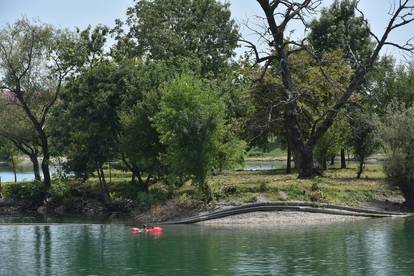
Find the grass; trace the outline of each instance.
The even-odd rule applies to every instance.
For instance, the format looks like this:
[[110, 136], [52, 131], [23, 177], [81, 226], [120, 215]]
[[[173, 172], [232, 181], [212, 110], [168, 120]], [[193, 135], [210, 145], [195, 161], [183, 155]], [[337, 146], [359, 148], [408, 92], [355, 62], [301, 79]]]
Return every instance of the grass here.
[[[367, 202], [379, 200], [382, 201], [386, 199], [401, 198], [399, 191], [387, 185], [381, 164], [368, 164], [365, 171], [360, 179], [356, 179], [356, 164], [351, 163], [349, 168], [343, 170], [333, 167], [330, 168], [325, 172], [323, 177], [317, 177], [313, 179], [298, 179], [296, 174], [286, 174], [282, 171], [246, 171], [230, 172], [211, 177], [210, 181], [210, 185], [215, 192], [219, 195], [221, 201], [240, 201], [245, 202], [254, 197], [259, 198], [264, 198], [270, 201], [278, 201], [282, 199], [292, 201], [311, 201], [354, 206], [359, 206]], [[232, 187], [233, 192], [227, 194], [222, 187]]]
[[[209, 183], [216, 201], [227, 202], [254, 202], [259, 200], [276, 201], [284, 200], [291, 201], [311, 201], [353, 206], [360, 206], [366, 202], [381, 201], [388, 199], [402, 199], [400, 191], [387, 185], [381, 163], [367, 164], [361, 179], [356, 179], [356, 163], [351, 162], [346, 169], [340, 169], [334, 166], [330, 166], [323, 176], [312, 179], [298, 179], [296, 174], [285, 174], [283, 170], [267, 171], [232, 171], [209, 177]], [[113, 169], [111, 173], [111, 181], [109, 181], [109, 172], [105, 171], [109, 191], [114, 195], [135, 200], [137, 196], [137, 189], [130, 184], [131, 173]], [[98, 181], [97, 177], [92, 177], [85, 183], [69, 182], [80, 190], [92, 196], [98, 196]], [[175, 193], [177, 198], [184, 195], [191, 196], [198, 195], [195, 187], [188, 182]], [[160, 183], [151, 187], [153, 196], [158, 197], [167, 193], [166, 188]], [[2, 183], [4, 188], [15, 183]]]

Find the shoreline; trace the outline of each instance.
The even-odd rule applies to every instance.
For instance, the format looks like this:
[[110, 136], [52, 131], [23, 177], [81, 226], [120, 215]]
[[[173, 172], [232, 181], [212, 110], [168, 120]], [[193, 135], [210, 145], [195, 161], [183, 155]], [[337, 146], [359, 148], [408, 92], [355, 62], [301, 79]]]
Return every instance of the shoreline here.
[[301, 225], [307, 225], [326, 224], [342, 222], [348, 222], [357, 221], [374, 218], [370, 217], [327, 214], [296, 211], [273, 211], [271, 212], [254, 212], [242, 214], [221, 218], [204, 221], [195, 223], [201, 225], [220, 225], [255, 226], [278, 226]]

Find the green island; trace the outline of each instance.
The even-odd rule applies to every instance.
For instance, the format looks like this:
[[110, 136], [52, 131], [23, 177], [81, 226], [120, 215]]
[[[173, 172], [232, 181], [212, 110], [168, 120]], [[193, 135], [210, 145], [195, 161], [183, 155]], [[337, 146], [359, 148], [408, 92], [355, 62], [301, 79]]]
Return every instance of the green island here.
[[356, 0], [188, 0], [56, 1], [50, 0], [28, 1], [1, 0], [0, 19], [0, 245], [0, 275], [411, 275], [414, 270], [414, 114], [414, 0], [378, 1], [374, 4]]

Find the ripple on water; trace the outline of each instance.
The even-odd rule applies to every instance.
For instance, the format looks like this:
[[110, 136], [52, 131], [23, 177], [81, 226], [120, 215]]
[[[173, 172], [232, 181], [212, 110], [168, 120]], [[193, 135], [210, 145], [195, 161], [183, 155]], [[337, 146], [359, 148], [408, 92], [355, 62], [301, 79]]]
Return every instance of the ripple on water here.
[[321, 226], [299, 226], [284, 228], [269, 228], [217, 227], [197, 225], [166, 227], [163, 237], [154, 238], [144, 233], [135, 236], [131, 234], [128, 226], [111, 224], [89, 224], [81, 225], [73, 224], [51, 225], [16, 225], [0, 226], [0, 275], [193, 275], [342, 275], [408, 275], [414, 271], [414, 239], [414, 219], [384, 219], [360, 221]]

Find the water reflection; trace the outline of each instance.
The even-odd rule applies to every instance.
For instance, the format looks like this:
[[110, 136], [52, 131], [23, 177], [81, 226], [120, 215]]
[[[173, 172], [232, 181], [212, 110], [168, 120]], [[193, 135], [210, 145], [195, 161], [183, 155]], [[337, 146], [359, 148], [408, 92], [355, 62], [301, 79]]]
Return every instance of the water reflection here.
[[414, 219], [392, 219], [390, 220], [371, 220], [352, 223], [322, 226], [286, 228], [280, 227], [228, 227], [194, 226], [167, 227], [162, 237], [156, 237], [146, 234], [132, 235], [128, 226], [119, 225], [72, 225], [0, 226], [0, 275], [138, 275], [142, 274], [169, 275], [264, 275], [410, 275], [414, 270]]
[[[34, 176], [33, 169], [31, 165], [18, 165], [17, 168], [16, 173], [17, 181], [30, 181], [34, 180]], [[12, 170], [8, 165], [4, 163], [0, 163], [0, 176], [1, 182], [14, 182], [14, 174]], [[58, 166], [52, 166], [50, 169], [52, 175], [57, 175], [59, 168]], [[40, 172], [42, 176], [42, 172], [40, 171]]]

